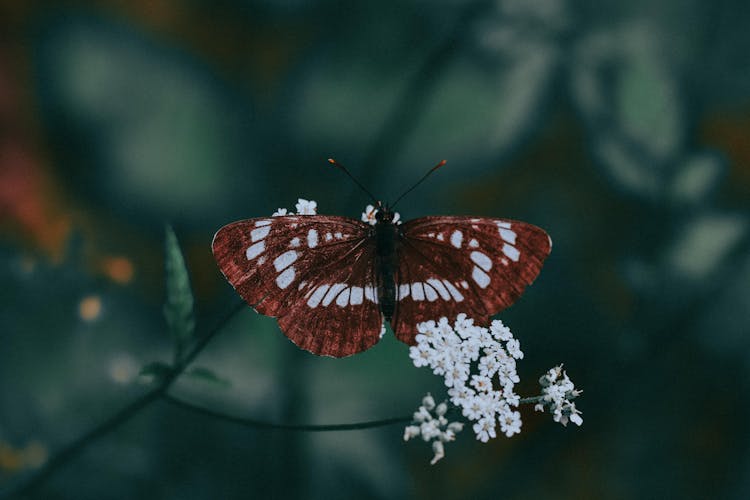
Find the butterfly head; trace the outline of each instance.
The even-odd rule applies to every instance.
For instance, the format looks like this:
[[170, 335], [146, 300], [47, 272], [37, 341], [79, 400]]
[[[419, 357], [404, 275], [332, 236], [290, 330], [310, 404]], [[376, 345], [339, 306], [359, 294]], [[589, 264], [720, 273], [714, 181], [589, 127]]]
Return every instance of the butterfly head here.
[[393, 223], [394, 219], [394, 213], [391, 209], [388, 204], [378, 201], [376, 207], [375, 218], [377, 223]]

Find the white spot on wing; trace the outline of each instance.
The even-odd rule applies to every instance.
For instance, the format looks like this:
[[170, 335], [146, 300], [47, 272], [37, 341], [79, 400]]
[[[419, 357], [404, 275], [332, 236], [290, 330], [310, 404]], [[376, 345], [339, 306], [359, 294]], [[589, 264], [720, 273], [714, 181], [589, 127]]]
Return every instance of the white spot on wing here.
[[333, 234], [336, 239], [342, 239], [343, 237], [342, 233], [340, 232], [337, 232]]
[[475, 239], [471, 239], [469, 243], [469, 246], [473, 248], [477, 248], [479, 245], [477, 240]]
[[270, 220], [259, 220], [261, 221], [256, 221], [255, 226], [257, 227], [266, 226], [272, 224], [272, 221]]
[[499, 232], [502, 239], [507, 242], [511, 244], [515, 244], [516, 240], [516, 236], [517, 236], [515, 232], [509, 229], [501, 228], [499, 228]]
[[300, 243], [300, 240], [297, 236], [290, 241], [290, 246], [293, 248], [299, 247]]
[[336, 300], [336, 304], [341, 307], [345, 307], [348, 304], [350, 296], [350, 288], [346, 287], [337, 297]]
[[322, 299], [325, 295], [330, 285], [324, 284], [314, 290], [307, 303], [309, 307], [313, 308], [317, 307]]
[[280, 289], [284, 289], [288, 287], [293, 281], [295, 277], [295, 272], [294, 267], [289, 267], [284, 271], [276, 278], [276, 282]]
[[438, 233], [436, 238], [440, 241], [444, 241], [444, 235], [442, 233]]
[[453, 284], [446, 280], [442, 280], [443, 284], [445, 285], [449, 292], [452, 297], [458, 302], [460, 302], [464, 300], [463, 296], [460, 292]]
[[364, 287], [364, 294], [366, 299], [374, 303], [378, 303], [378, 300], [376, 290], [373, 286], [369, 285], [368, 285]]
[[492, 262], [490, 258], [485, 254], [477, 251], [473, 251], [470, 256], [471, 260], [484, 271], [489, 271], [492, 267]]
[[462, 280], [460, 283], [460, 284], [464, 289], [468, 289], [468, 283], [466, 281]]
[[276, 271], [280, 271], [286, 268], [290, 265], [296, 260], [298, 255], [296, 251], [292, 250], [283, 253], [276, 258], [273, 263], [276, 269]]
[[265, 243], [262, 241], [254, 244], [249, 247], [246, 252], [246, 256], [249, 261], [253, 259], [265, 251]]
[[363, 287], [351, 287], [350, 298], [350, 305], [359, 305], [363, 303]]
[[455, 230], [451, 235], [450, 240], [452, 245], [457, 248], [460, 248], [463, 240], [463, 235], [461, 231]]
[[423, 283], [424, 290], [425, 294], [426, 297], [429, 302], [432, 302], [438, 299], [438, 294], [434, 288], [427, 283]]
[[424, 292], [423, 284], [420, 282], [416, 282], [411, 284], [411, 294], [414, 301], [421, 301], [425, 299]]
[[327, 241], [331, 241], [333, 237], [331, 233], [326, 233], [325, 236], [325, 240]]
[[439, 293], [443, 300], [450, 300], [451, 296], [449, 292], [445, 287], [442, 282], [436, 279], [432, 278], [427, 280], [427, 284], [431, 285], [435, 290]]
[[316, 230], [311, 228], [308, 232], [307, 237], [307, 243], [309, 248], [315, 248], [318, 244], [318, 234]]
[[347, 287], [347, 285], [343, 283], [336, 283], [332, 285], [325, 296], [322, 301], [322, 306], [328, 306], [338, 295], [343, 289]]
[[270, 231], [270, 226], [263, 226], [252, 230], [251, 233], [251, 238], [252, 242], [256, 242], [263, 239], [267, 236]]
[[498, 227], [499, 228], [503, 228], [510, 229], [511, 227], [511, 226], [510, 222], [507, 222], [497, 221], [496, 224]]
[[299, 284], [298, 289], [298, 290], [302, 290], [302, 288], [304, 288], [307, 283], [306, 281], [303, 281]]
[[401, 300], [409, 295], [410, 291], [410, 287], [409, 284], [400, 284], [399, 289], [398, 300]]
[[502, 250], [505, 255], [509, 258], [515, 262], [519, 261], [520, 253], [514, 246], [505, 243]]
[[472, 273], [472, 278], [480, 287], [484, 289], [490, 284], [490, 277], [483, 271], [478, 267], [474, 265]]

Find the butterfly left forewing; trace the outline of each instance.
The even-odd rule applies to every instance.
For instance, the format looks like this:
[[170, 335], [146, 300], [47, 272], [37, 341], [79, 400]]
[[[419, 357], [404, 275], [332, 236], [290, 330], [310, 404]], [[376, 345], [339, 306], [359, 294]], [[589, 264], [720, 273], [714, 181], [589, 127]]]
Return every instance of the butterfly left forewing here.
[[376, 281], [372, 267], [374, 249], [368, 236], [368, 226], [344, 217], [309, 215], [246, 219], [224, 226], [215, 235], [213, 245], [214, 255], [224, 275], [245, 301], [262, 314], [277, 317], [282, 331], [297, 345], [314, 353], [339, 357], [365, 350], [379, 340], [382, 320], [377, 304]]
[[396, 336], [404, 342], [413, 343], [417, 323], [444, 316], [453, 317], [462, 311], [480, 323], [486, 323], [490, 316], [506, 308], [516, 301], [526, 287], [534, 281], [551, 249], [551, 240], [543, 230], [531, 224], [512, 220], [469, 217], [425, 217], [406, 222], [401, 229], [402, 239], [399, 248], [399, 265], [396, 277], [398, 291], [393, 323]]

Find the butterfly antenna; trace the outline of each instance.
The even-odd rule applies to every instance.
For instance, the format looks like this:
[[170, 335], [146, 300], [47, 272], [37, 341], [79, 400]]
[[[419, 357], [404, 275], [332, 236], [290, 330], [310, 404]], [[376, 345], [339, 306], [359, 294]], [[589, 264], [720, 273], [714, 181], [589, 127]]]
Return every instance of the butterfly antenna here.
[[435, 171], [446, 164], [447, 162], [446, 160], [442, 160], [436, 165], [432, 168], [417, 182], [398, 197], [395, 202], [391, 205], [391, 209], [395, 208], [396, 204], [406, 195], [417, 187], [429, 176]]
[[345, 167], [332, 158], [328, 158], [328, 162], [334, 166], [340, 169], [363, 191], [369, 196], [376, 205], [378, 203], [376, 199]]

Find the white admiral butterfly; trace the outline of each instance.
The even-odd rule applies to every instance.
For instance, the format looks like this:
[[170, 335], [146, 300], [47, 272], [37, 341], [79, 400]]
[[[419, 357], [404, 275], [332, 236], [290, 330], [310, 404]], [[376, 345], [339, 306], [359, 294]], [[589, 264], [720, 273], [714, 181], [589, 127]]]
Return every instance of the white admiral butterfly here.
[[[490, 316], [510, 306], [535, 279], [551, 249], [551, 240], [543, 230], [526, 222], [478, 217], [440, 216], [421, 217], [398, 225], [393, 221], [394, 213], [388, 205], [377, 202], [376, 223], [371, 225], [347, 217], [318, 215], [298, 215], [255, 218], [235, 222], [221, 228], [214, 237], [212, 246], [215, 258], [224, 275], [245, 301], [261, 314], [276, 317], [282, 331], [298, 346], [315, 354], [342, 357], [361, 352], [373, 346], [382, 336], [384, 319], [390, 322], [397, 338], [410, 345], [415, 344], [416, 324], [443, 316], [451, 318], [463, 312], [480, 324], [488, 324]], [[333, 164], [348, 173], [341, 164], [328, 160]], [[443, 165], [444, 160], [422, 178]]]

